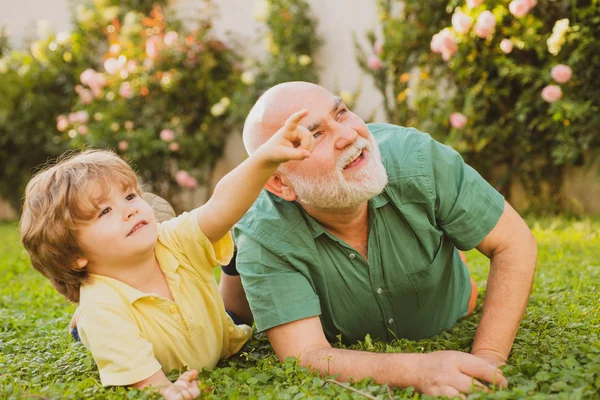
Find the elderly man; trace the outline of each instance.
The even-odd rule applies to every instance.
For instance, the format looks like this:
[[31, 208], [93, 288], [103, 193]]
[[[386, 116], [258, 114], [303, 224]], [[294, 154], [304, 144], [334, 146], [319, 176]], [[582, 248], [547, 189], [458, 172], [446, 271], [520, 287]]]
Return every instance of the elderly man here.
[[[299, 358], [300, 364], [343, 379], [373, 377], [377, 382], [402, 387], [412, 386], [424, 394], [453, 396], [473, 391], [476, 387], [486, 390], [482, 382], [506, 386], [506, 381], [497, 367], [505, 363], [526, 307], [534, 274], [537, 253], [536, 242], [523, 220], [479, 174], [467, 165], [454, 150], [415, 130], [386, 124], [368, 124], [346, 108], [342, 101], [320, 86], [304, 82], [289, 82], [271, 88], [259, 99], [247, 119], [242, 137], [249, 154], [268, 139], [294, 111], [306, 109], [310, 112], [300, 123], [313, 133], [317, 143], [310, 159], [285, 163], [269, 181], [261, 196], [235, 229], [238, 249], [237, 265], [259, 331], [265, 331], [280, 361], [291, 355]], [[469, 274], [457, 251], [475, 248], [490, 258], [491, 264], [483, 312], [470, 354], [452, 351], [440, 351], [427, 354], [380, 354], [332, 348], [331, 342], [353, 343], [368, 335], [386, 341], [396, 338], [418, 339], [434, 336], [468, 314], [473, 290]]]

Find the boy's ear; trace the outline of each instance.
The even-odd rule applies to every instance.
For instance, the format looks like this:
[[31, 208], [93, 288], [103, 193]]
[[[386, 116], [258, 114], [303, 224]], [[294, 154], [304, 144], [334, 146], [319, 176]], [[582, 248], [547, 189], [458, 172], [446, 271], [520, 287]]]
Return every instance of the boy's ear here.
[[78, 258], [76, 261], [76, 263], [79, 269], [82, 269], [86, 267], [88, 263], [88, 259], [84, 258]]
[[289, 186], [285, 179], [281, 177], [277, 172], [269, 179], [265, 185], [266, 190], [286, 201], [293, 201], [297, 199], [297, 196], [293, 188]]

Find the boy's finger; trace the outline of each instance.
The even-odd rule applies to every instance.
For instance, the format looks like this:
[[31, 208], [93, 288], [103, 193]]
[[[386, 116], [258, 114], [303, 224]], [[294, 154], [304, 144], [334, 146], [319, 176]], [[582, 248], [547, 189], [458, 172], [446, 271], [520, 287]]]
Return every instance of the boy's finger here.
[[308, 150], [311, 151], [314, 149], [315, 145], [315, 140], [312, 135], [310, 131], [304, 127], [300, 126], [299, 126], [297, 130], [300, 135], [300, 148], [303, 148]]
[[304, 109], [305, 110], [298, 111], [289, 116], [286, 121], [285, 124], [286, 129], [291, 130], [295, 130], [297, 126], [301, 119], [305, 117], [308, 113], [308, 110]]
[[181, 376], [177, 379], [180, 380], [186, 380], [190, 382], [196, 379], [198, 375], [198, 372], [195, 370], [191, 370], [179, 375]]

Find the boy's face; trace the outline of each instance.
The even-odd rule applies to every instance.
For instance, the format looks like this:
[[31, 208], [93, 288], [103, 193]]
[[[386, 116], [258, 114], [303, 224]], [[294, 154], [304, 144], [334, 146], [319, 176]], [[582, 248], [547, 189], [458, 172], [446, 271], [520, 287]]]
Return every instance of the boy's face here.
[[78, 239], [87, 257], [76, 260], [80, 268], [87, 266], [89, 273], [109, 273], [111, 269], [124, 267], [135, 264], [145, 259], [154, 249], [158, 237], [156, 220], [152, 209], [134, 189], [123, 190], [120, 186], [113, 185], [108, 195], [100, 200], [96, 215], [79, 227]]

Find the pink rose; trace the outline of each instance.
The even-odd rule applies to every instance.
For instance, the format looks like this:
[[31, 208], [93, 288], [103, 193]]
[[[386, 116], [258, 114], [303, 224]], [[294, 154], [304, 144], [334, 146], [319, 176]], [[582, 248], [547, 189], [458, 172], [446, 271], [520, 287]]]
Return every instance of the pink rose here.
[[70, 112], [68, 116], [68, 121], [71, 123], [75, 123], [79, 121], [79, 117], [77, 113], [75, 112]]
[[556, 85], [546, 85], [548, 86], [544, 87], [541, 93], [541, 96], [545, 102], [551, 103], [559, 100], [562, 96], [563, 95], [562, 91], [560, 87]]
[[477, 7], [482, 4], [484, 0], [467, 0], [466, 3], [467, 3], [467, 7], [470, 9]]
[[449, 118], [450, 124], [453, 128], [460, 129], [464, 128], [467, 122], [467, 117], [461, 113], [456, 112], [451, 114], [450, 114]]
[[496, 25], [496, 19], [494, 15], [490, 11], [486, 10], [480, 14], [474, 27], [474, 31], [477, 36], [481, 38], [485, 38], [489, 36], [492, 32]]
[[197, 185], [197, 180], [193, 177], [186, 171], [181, 170], [176, 173], [175, 178], [176, 182], [181, 186], [185, 188], [195, 188]]
[[92, 69], [87, 69], [81, 73], [80, 76], [80, 80], [82, 84], [89, 86], [91, 86], [91, 83], [94, 79], [96, 73], [97, 72]]
[[157, 58], [159, 53], [160, 38], [156, 35], [149, 37], [146, 41], [146, 54], [149, 59], [153, 60]]
[[367, 60], [367, 64], [370, 69], [376, 71], [380, 70], [383, 66], [383, 62], [380, 60], [378, 56], [374, 55], [369, 55], [368, 59]]
[[175, 43], [177, 39], [178, 35], [177, 33], [173, 31], [170, 31], [166, 33], [163, 40], [164, 40], [165, 45], [169, 46]]
[[455, 41], [454, 35], [449, 28], [446, 28], [441, 31], [433, 36], [430, 44], [431, 50], [435, 53], [441, 54], [444, 61], [448, 61], [455, 53], [458, 49], [458, 46]]
[[128, 73], [133, 73], [137, 71], [138, 66], [137, 62], [133, 60], [129, 60], [126, 64], [126, 69]]
[[473, 19], [460, 11], [456, 11], [452, 17], [452, 25], [456, 32], [466, 34], [472, 25]]
[[88, 129], [87, 125], [80, 125], [77, 130], [79, 134], [84, 135], [86, 135], [88, 133]]
[[122, 64], [118, 59], [111, 57], [107, 59], [106, 59], [104, 63], [104, 67], [107, 73], [111, 75], [115, 75], [116, 74], [120, 71]]
[[132, 121], [128, 120], [129, 121], [125, 121], [124, 126], [127, 130], [132, 130], [134, 127], [134, 123]]
[[127, 150], [129, 146], [127, 141], [123, 140], [119, 142], [118, 141], [118, 146], [119, 150], [124, 151], [126, 151]]
[[82, 89], [82, 90], [78, 92], [82, 103], [86, 105], [91, 103], [93, 100], [93, 96], [91, 91], [87, 89]]
[[64, 115], [59, 115], [57, 118], [57, 130], [61, 132], [65, 131], [69, 126], [70, 124], [68, 118]]
[[507, 39], [503, 39], [500, 43], [500, 47], [501, 51], [507, 54], [511, 53], [513, 49], [513, 44], [511, 40]]
[[89, 113], [86, 111], [79, 111], [75, 113], [75, 121], [80, 123], [83, 124], [87, 123], [89, 120]]
[[119, 91], [119, 95], [124, 98], [129, 99], [133, 97], [134, 93], [133, 89], [129, 83], [125, 82], [120, 85]]
[[563, 64], [559, 64], [555, 66], [554, 66], [551, 71], [551, 75], [552, 79], [558, 83], [566, 83], [571, 79], [572, 75], [572, 69], [568, 66]]
[[531, 0], [513, 0], [509, 5], [509, 10], [514, 17], [519, 18], [523, 17], [523, 16], [527, 15], [531, 8], [530, 1]]
[[169, 129], [165, 129], [161, 131], [159, 135], [162, 140], [168, 142], [172, 141], [174, 139], [174, 135], [175, 136], [173, 131]]
[[169, 144], [169, 149], [174, 152], [177, 152], [180, 148], [180, 147], [179, 143], [175, 142], [173, 142]]
[[373, 47], [374, 51], [374, 53], [378, 55], [382, 53], [383, 49], [383, 43], [381, 40], [377, 39], [374, 43]]

